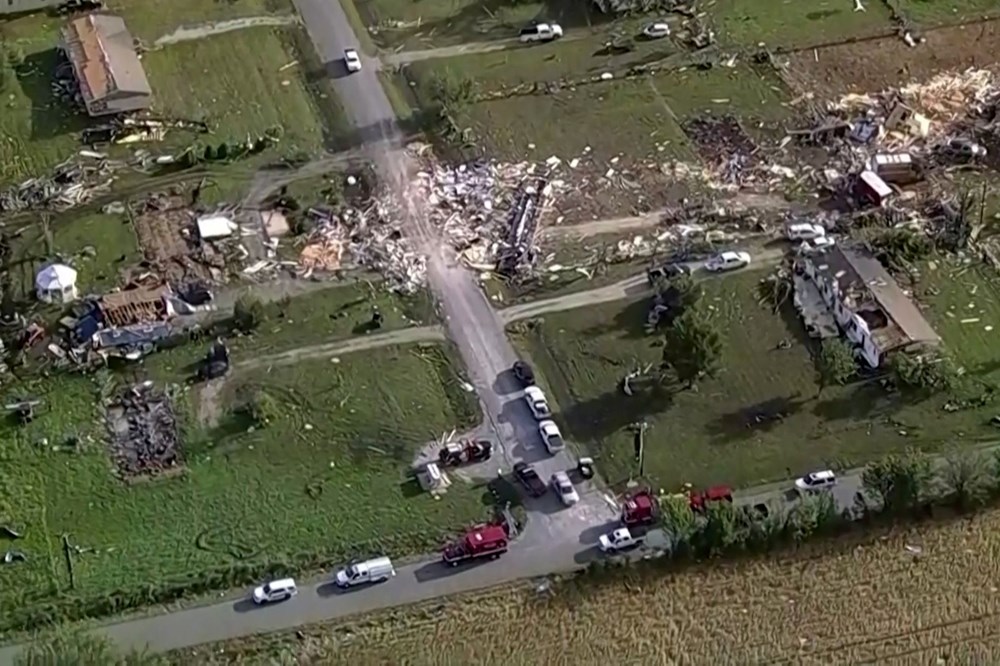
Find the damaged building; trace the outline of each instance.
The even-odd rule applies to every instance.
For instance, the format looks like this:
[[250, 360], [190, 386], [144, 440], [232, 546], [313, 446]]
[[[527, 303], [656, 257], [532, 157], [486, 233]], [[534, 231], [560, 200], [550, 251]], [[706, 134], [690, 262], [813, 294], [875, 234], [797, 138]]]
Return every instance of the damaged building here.
[[809, 280], [819, 293], [841, 332], [855, 347], [855, 354], [872, 368], [880, 367], [889, 352], [937, 345], [941, 340], [911, 298], [904, 292], [876, 258], [859, 247], [846, 247], [838, 245], [820, 254], [800, 257], [797, 264], [798, 271]]
[[62, 30], [60, 47], [71, 64], [83, 103], [90, 116], [101, 116], [133, 112], [148, 109], [152, 99], [152, 91], [134, 46], [134, 41], [122, 18], [108, 14], [89, 14], [71, 20]]

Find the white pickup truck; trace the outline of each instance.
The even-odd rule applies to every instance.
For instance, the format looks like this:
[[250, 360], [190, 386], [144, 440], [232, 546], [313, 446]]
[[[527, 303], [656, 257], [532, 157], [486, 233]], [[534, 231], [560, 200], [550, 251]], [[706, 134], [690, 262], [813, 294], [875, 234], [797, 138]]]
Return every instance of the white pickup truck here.
[[524, 28], [520, 31], [519, 40], [523, 43], [552, 41], [563, 36], [563, 31], [560, 25], [554, 23], [550, 24], [546, 23], [540, 23]]

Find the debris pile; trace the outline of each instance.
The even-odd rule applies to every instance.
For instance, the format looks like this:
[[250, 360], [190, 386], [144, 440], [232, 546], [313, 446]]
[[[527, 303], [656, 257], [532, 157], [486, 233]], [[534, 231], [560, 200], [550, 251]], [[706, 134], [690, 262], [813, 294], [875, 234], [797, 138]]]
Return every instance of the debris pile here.
[[731, 116], [694, 118], [685, 124], [684, 131], [694, 142], [719, 181], [726, 184], [741, 186], [748, 184], [751, 178], [751, 170], [756, 164], [755, 154], [758, 149], [748, 135], [744, 132], [737, 119]]
[[854, 116], [865, 116], [860, 120], [881, 125], [883, 134], [880, 140], [881, 149], [919, 152], [925, 147], [935, 146], [949, 137], [978, 129], [991, 130], [996, 122], [993, 116], [1000, 98], [1000, 92], [994, 74], [987, 70], [971, 68], [961, 72], [943, 72], [922, 83], [912, 83], [898, 89], [891, 89], [874, 94], [847, 94], [829, 106], [832, 112]]
[[495, 270], [509, 277], [532, 269], [536, 259], [535, 244], [542, 216], [565, 183], [552, 177], [561, 160], [552, 156], [543, 164], [529, 162], [511, 163], [496, 163], [483, 160], [452, 166], [427, 163], [426, 168], [418, 174], [415, 186], [420, 197], [426, 202], [429, 221], [442, 230], [467, 263], [485, 270]]
[[113, 181], [113, 165], [100, 154], [89, 151], [81, 151], [80, 160], [72, 159], [56, 166], [48, 176], [29, 179], [0, 193], [0, 213], [18, 212], [33, 209], [46, 209], [61, 211], [86, 203], [98, 194], [108, 191]]
[[348, 207], [338, 211], [314, 208], [307, 212], [316, 224], [300, 254], [299, 261], [303, 277], [311, 277], [316, 273], [333, 272], [342, 269], [345, 250], [356, 264], [384, 275], [392, 289], [401, 293], [412, 293], [423, 285], [426, 275], [426, 257], [414, 251], [400, 229], [400, 216], [391, 214], [391, 210], [383, 201], [375, 200], [364, 209]]
[[126, 479], [145, 476], [153, 476], [178, 467], [181, 463], [177, 424], [171, 401], [165, 392], [154, 387], [150, 380], [127, 388], [107, 406], [107, 422], [110, 452], [121, 476]]

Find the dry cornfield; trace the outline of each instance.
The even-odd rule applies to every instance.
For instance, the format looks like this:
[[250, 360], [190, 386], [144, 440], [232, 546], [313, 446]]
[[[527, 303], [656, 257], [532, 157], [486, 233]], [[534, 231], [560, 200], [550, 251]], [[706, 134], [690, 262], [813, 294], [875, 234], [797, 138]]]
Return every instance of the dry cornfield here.
[[594, 589], [591, 583], [572, 584], [548, 598], [525, 586], [502, 588], [372, 615], [345, 624], [307, 629], [299, 638], [277, 635], [220, 646], [208, 646], [183, 656], [204, 663], [393, 664], [519, 664], [782, 663], [977, 664], [1000, 663], [1000, 509], [973, 518], [885, 533], [862, 542], [855, 536], [834, 544], [812, 544], [784, 557], [729, 563], [716, 562], [672, 575], [651, 575]]

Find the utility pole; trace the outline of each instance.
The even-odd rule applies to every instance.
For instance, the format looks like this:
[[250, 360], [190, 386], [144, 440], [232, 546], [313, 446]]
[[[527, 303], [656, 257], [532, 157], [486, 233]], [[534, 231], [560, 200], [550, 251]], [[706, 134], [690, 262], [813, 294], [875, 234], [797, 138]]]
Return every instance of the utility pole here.
[[644, 435], [649, 425], [644, 419], [643, 421], [632, 424], [633, 436], [633, 443], [635, 458], [638, 469], [638, 477], [643, 477], [644, 473], [644, 464], [645, 460], [644, 449]]

